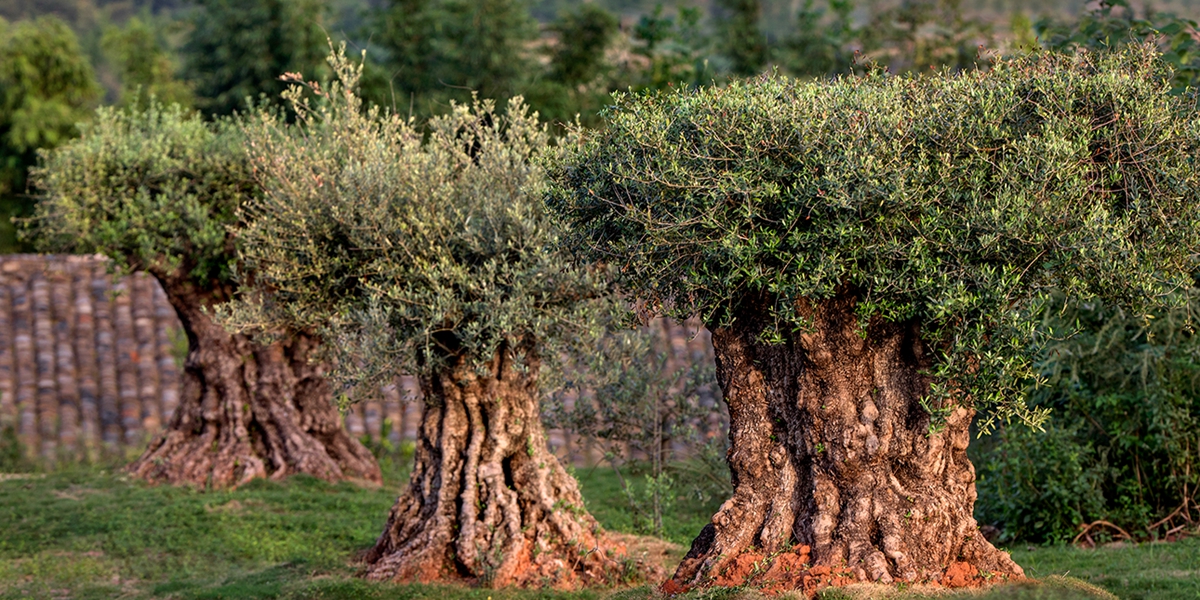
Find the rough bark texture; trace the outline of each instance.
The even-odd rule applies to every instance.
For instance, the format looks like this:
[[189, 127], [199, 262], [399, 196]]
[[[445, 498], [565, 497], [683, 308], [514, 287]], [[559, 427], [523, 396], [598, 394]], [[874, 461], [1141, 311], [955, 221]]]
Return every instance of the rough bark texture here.
[[586, 511], [576, 482], [548, 450], [540, 419], [536, 364], [514, 365], [508, 352], [501, 351], [488, 365], [486, 374], [477, 372], [462, 361], [448, 366], [443, 374], [421, 380], [427, 404], [419, 429], [414, 468], [408, 487], [391, 510], [385, 529], [366, 559], [366, 577], [375, 580], [412, 581], [457, 580], [483, 586], [550, 586], [564, 589], [611, 582], [623, 576], [623, 547], [605, 538], [594, 518]]
[[314, 348], [313, 340], [300, 334], [264, 347], [241, 335], [231, 335], [203, 310], [228, 293], [198, 289], [185, 278], [159, 278], [168, 297], [177, 312], [189, 340], [179, 404], [167, 428], [129, 468], [130, 472], [149, 481], [217, 487], [237, 486], [257, 477], [280, 478], [301, 472], [327, 480], [356, 479], [379, 483], [382, 476], [371, 452], [345, 431], [320, 367], [309, 363], [308, 356]]
[[[776, 589], [806, 589], [855, 581], [935, 582], [956, 586], [1023, 576], [1022, 569], [983, 538], [972, 515], [976, 495], [974, 470], [966, 455], [972, 410], [956, 407], [938, 433], [929, 434], [930, 417], [917, 401], [929, 390], [929, 379], [920, 373], [930, 362], [916, 324], [870, 323], [865, 337], [860, 336], [851, 298], [841, 297], [811, 307], [812, 330], [782, 345], [768, 345], [756, 340], [758, 329], [752, 319], [739, 319], [733, 326], [713, 331], [718, 377], [731, 414], [729, 462], [735, 491], [697, 538], [667, 587], [755, 584]], [[740, 568], [758, 562], [754, 569]]]

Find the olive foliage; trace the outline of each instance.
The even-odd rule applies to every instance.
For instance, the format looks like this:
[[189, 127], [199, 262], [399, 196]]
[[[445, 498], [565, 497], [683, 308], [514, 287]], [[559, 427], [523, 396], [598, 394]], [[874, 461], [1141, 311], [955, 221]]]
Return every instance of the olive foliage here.
[[1193, 35], [1197, 28], [1196, 21], [1164, 12], [1150, 14], [1151, 6], [1142, 6], [1144, 14], [1139, 18], [1127, 0], [1100, 0], [1076, 20], [1063, 22], [1047, 17], [1038, 20], [1033, 27], [1042, 46], [1049, 49], [1066, 50], [1081, 48], [1100, 50], [1150, 43], [1158, 47], [1163, 53], [1162, 58], [1173, 68], [1172, 93], [1182, 93], [1200, 83], [1200, 42]]
[[42, 156], [42, 163], [31, 173], [40, 198], [32, 225], [39, 249], [52, 252], [103, 253], [122, 269], [152, 271], [156, 276], [189, 279], [205, 288], [231, 280], [236, 257], [228, 228], [235, 220], [237, 207], [257, 192], [243, 147], [243, 137], [237, 125], [228, 120], [205, 122], [198, 114], [152, 101], [144, 109], [133, 106], [124, 110], [99, 108], [93, 121], [82, 126], [82, 136]]
[[571, 243], [591, 259], [614, 265], [628, 291], [648, 307], [680, 318], [697, 313], [711, 328], [727, 325], [746, 314], [762, 314], [775, 324], [763, 331], [764, 341], [782, 342], [810, 325], [803, 316], [807, 302], [852, 293], [862, 325], [872, 318], [916, 322], [936, 358], [928, 408], [936, 413], [960, 401], [995, 407], [985, 430], [999, 417], [1040, 421], [1045, 415], [1020, 402], [1023, 381], [1033, 376], [1029, 341], [1033, 327], [1023, 312], [1052, 289], [1074, 297], [1101, 297], [1137, 312], [1168, 299], [1167, 291], [1187, 286], [1196, 267], [1196, 238], [1200, 226], [1199, 121], [1194, 104], [1171, 94], [1171, 72], [1152, 48], [1141, 46], [1108, 55], [1040, 53], [996, 64], [991, 71], [911, 77], [876, 73], [818, 83], [771, 77], [715, 88], [619, 97], [598, 132], [579, 132], [552, 176], [549, 203], [575, 227]]
[[399, 372], [430, 374], [456, 360], [478, 367], [502, 351], [520, 358], [553, 358], [545, 346], [593, 331], [606, 288], [604, 273], [573, 267], [559, 247], [558, 226], [543, 207], [544, 170], [536, 159], [547, 145], [548, 132], [517, 98], [500, 111], [487, 101], [452, 105], [447, 114], [430, 119], [422, 131], [410, 119], [365, 108], [353, 89], [361, 72], [341, 51], [330, 57], [337, 78], [327, 90], [316, 84], [296, 85], [286, 94], [296, 115], [295, 123], [264, 113], [248, 128], [250, 156], [265, 193], [244, 207], [245, 226], [239, 232], [243, 265], [253, 274], [254, 291], [224, 311], [228, 323], [244, 329], [268, 330], [281, 325], [321, 332], [338, 361], [343, 382], [352, 386], [390, 377]]

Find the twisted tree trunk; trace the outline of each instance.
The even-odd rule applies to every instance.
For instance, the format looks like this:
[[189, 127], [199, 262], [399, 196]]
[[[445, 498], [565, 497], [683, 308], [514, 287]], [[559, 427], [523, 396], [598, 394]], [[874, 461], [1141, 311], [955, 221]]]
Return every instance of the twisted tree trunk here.
[[230, 334], [204, 310], [229, 295], [227, 290], [201, 290], [185, 278], [160, 278], [169, 299], [178, 314], [189, 340], [179, 404], [168, 426], [128, 470], [135, 475], [151, 481], [214, 487], [236, 486], [258, 477], [280, 478], [301, 472], [331, 481], [347, 478], [381, 482], [380, 469], [368, 450], [345, 431], [320, 368], [307, 360], [315, 345], [311, 337], [295, 335], [264, 347], [244, 336]]
[[421, 380], [427, 403], [419, 429], [414, 468], [408, 487], [392, 508], [384, 531], [366, 558], [368, 579], [403, 581], [459, 580], [485, 586], [553, 586], [563, 589], [612, 581], [622, 576], [624, 548], [606, 539], [596, 521], [586, 510], [576, 482], [548, 450], [540, 418], [536, 362], [516, 366], [510, 353], [501, 349], [481, 374], [460, 358], [437, 375]]
[[891, 582], [938, 582], [956, 587], [1023, 575], [1022, 569], [982, 537], [971, 512], [976, 498], [974, 470], [966, 455], [972, 410], [956, 407], [938, 432], [930, 433], [930, 416], [918, 402], [928, 392], [930, 359], [916, 325], [871, 322], [861, 337], [852, 298], [840, 297], [813, 305], [811, 332], [799, 334], [786, 344], [770, 345], [758, 342], [756, 323], [746, 317], [713, 332], [718, 375], [731, 415], [729, 462], [735, 491], [697, 538], [667, 588], [749, 584], [772, 589], [806, 589], [856, 581]]

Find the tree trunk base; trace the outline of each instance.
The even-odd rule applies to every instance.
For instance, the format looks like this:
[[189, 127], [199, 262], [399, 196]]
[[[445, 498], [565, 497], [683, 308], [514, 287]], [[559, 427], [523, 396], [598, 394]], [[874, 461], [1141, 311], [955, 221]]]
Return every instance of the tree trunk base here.
[[[823, 588], [865, 583], [882, 583], [864, 576], [863, 572], [847, 567], [836, 567], [814, 564], [810, 546], [805, 545], [768, 555], [755, 547], [731, 558], [717, 575], [710, 580], [691, 585], [673, 578], [663, 583], [659, 588], [662, 593], [669, 596], [684, 593], [696, 588], [717, 587], [751, 587], [770, 595], [798, 590], [811, 598]], [[977, 588], [1024, 579], [1020, 566], [1005, 564], [1006, 554], [992, 548], [993, 552], [1004, 555], [991, 560], [966, 557], [949, 564], [940, 573], [934, 572], [929, 577], [910, 580], [892, 580], [886, 583], [910, 583], [936, 588]], [[978, 568], [981, 562], [993, 568], [989, 569]]]
[[219, 488], [236, 487], [256, 478], [279, 479], [299, 472], [330, 481], [348, 479], [380, 484], [381, 472], [372, 454], [345, 431], [319, 367], [307, 361], [315, 343], [305, 336], [297, 336], [263, 347], [243, 336], [230, 334], [197, 307], [205, 305], [193, 299], [180, 300], [181, 293], [164, 285], [189, 335], [189, 352], [184, 369], [180, 403], [168, 427], [127, 470], [132, 475], [151, 482]]
[[503, 350], [489, 365], [487, 377], [462, 364], [449, 373], [422, 381], [429, 404], [423, 414], [411, 481], [390, 512], [383, 534], [365, 557], [365, 578], [380, 581], [449, 581], [487, 587], [545, 587], [569, 589], [595, 585], [609, 585], [641, 577], [645, 567], [629, 560], [625, 545], [605, 535], [586, 509], [576, 482], [548, 450], [540, 416], [535, 365], [526, 370], [515, 366]]
[[821, 302], [811, 310], [813, 328], [787, 343], [774, 345], [758, 342], [758, 329], [744, 321], [713, 332], [718, 374], [731, 414], [729, 461], [735, 492], [702, 531], [666, 588], [675, 590], [700, 586], [750, 585], [772, 590], [795, 589], [810, 592], [825, 586], [861, 582], [911, 582], [961, 587], [1023, 577], [1023, 570], [982, 536], [973, 517], [975, 472], [966, 455], [972, 409], [954, 407], [939, 430], [930, 430], [930, 416], [918, 401], [928, 393], [930, 358], [915, 326], [871, 321], [862, 337], [851, 298], [841, 297]]

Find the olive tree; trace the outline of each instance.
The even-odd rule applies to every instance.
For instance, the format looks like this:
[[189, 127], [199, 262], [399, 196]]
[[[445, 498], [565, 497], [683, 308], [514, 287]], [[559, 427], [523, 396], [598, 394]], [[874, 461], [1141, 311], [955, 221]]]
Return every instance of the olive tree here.
[[540, 202], [544, 170], [534, 161], [548, 141], [546, 129], [516, 99], [498, 112], [489, 101], [450, 106], [448, 113], [430, 120], [425, 131], [397, 115], [365, 110], [353, 89], [362, 70], [336, 52], [331, 61], [339, 78], [330, 89], [298, 81], [287, 95], [297, 116], [294, 124], [267, 113], [249, 128], [249, 149], [264, 192], [245, 206], [245, 225], [238, 232], [243, 261], [253, 273], [254, 290], [225, 311], [227, 322], [244, 330], [269, 330], [281, 326], [322, 331], [348, 393], [405, 372], [417, 376], [425, 398], [410, 483], [391, 510], [384, 531], [366, 558], [368, 578], [383, 580], [461, 579], [490, 586], [598, 583], [620, 573], [621, 564], [584, 504], [576, 482], [548, 449], [540, 415], [539, 370], [568, 343], [591, 332], [607, 306], [604, 272], [574, 267], [557, 245], [557, 227]]
[[795, 547], [792, 561], [835, 570], [843, 580], [918, 581], [965, 575], [1020, 577], [1022, 569], [985, 540], [974, 521], [975, 473], [966, 453], [975, 408], [988, 407], [984, 431], [1001, 418], [1036, 423], [1045, 415], [1023, 404], [1021, 386], [1031, 377], [1028, 310], [1055, 288], [1073, 298], [1100, 298], [1141, 314], [1192, 281], [1200, 222], [1200, 124], [1194, 103], [1169, 94], [1171, 73], [1151, 48], [1137, 47], [1113, 55], [1038, 53], [979, 72], [895, 78], [882, 73], [817, 83], [770, 77], [716, 88], [620, 97], [597, 132], [580, 132], [553, 173], [549, 202], [574, 227], [568, 244], [619, 271], [624, 289], [644, 306], [680, 318], [698, 313], [713, 332], [718, 377], [731, 417], [729, 461], [736, 491], [698, 536], [672, 580], [680, 586], [710, 583], [750, 550], [773, 556]]
[[58, 252], [104, 253], [118, 270], [144, 270], [159, 280], [189, 339], [180, 403], [168, 427], [129, 469], [148, 480], [221, 487], [241, 484], [251, 478], [306, 473], [329, 480], [348, 477], [380, 481], [380, 470], [367, 449], [344, 431], [321, 365], [309, 361], [316, 339], [306, 333], [280, 334], [272, 344], [256, 344], [247, 336], [231, 334], [212, 318], [211, 307], [232, 297], [237, 287], [233, 279], [237, 243], [228, 228], [236, 221], [238, 206], [259, 195], [238, 126], [227, 119], [210, 124], [176, 105], [168, 108], [151, 101], [146, 109], [99, 109], [92, 124], [83, 126], [81, 137], [43, 156], [32, 177], [40, 196], [33, 224], [39, 249]]

